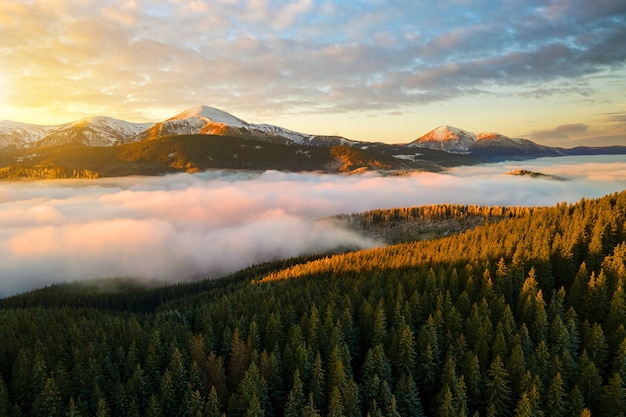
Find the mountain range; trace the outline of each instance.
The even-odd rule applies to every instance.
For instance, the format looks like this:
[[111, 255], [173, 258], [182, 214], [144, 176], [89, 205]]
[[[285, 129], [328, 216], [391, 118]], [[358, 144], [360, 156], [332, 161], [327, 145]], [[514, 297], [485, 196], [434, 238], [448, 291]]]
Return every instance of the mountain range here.
[[450, 126], [441, 126], [406, 144], [391, 144], [351, 140], [343, 137], [307, 134], [272, 125], [248, 123], [222, 110], [205, 106], [188, 109], [166, 120], [155, 123], [135, 123], [104, 116], [87, 118], [63, 125], [47, 126], [0, 120], [0, 178], [24, 177], [55, 177], [62, 171], [61, 176], [80, 176], [82, 172], [89, 176], [112, 176], [136, 174], [156, 174], [184, 170], [190, 171], [210, 168], [302, 170], [321, 170], [331, 172], [361, 171], [370, 169], [396, 171], [401, 170], [436, 170], [449, 166], [508, 160], [519, 160], [553, 156], [604, 154], [626, 154], [626, 147], [618, 146], [598, 148], [580, 147], [569, 149], [544, 146], [526, 139], [512, 138], [493, 132], [476, 134]]

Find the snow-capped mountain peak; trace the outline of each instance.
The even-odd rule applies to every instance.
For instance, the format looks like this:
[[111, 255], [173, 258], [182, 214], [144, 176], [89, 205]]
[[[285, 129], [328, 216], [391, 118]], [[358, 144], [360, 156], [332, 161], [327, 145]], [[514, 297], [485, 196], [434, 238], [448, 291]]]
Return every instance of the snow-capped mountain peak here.
[[432, 133], [431, 138], [434, 140], [456, 140], [460, 136], [476, 137], [473, 133], [451, 126], [447, 125], [443, 125], [438, 127], [430, 132]]
[[136, 135], [150, 127], [153, 123], [134, 123], [121, 120], [106, 116], [92, 116], [62, 125], [48, 131], [38, 142], [38, 146], [60, 145], [68, 143], [78, 143], [90, 146], [111, 146], [130, 142]]
[[450, 152], [457, 152], [464, 153], [469, 152], [469, 147], [477, 140], [475, 134], [452, 126], [445, 125], [438, 127], [419, 138], [415, 141], [409, 144], [409, 146], [421, 147], [435, 149]]
[[207, 106], [198, 106], [186, 110], [167, 120], [181, 120], [195, 118], [203, 119], [215, 123], [219, 123], [234, 127], [243, 127], [248, 126], [248, 123], [236, 117], [231, 114], [216, 108]]
[[137, 138], [138, 140], [147, 139], [157, 139], [164, 136], [196, 134], [212, 134], [223, 135], [228, 133], [233, 129], [247, 128], [250, 124], [226, 112], [216, 108], [205, 106], [197, 106], [186, 110], [164, 121], [155, 124], [140, 134]]

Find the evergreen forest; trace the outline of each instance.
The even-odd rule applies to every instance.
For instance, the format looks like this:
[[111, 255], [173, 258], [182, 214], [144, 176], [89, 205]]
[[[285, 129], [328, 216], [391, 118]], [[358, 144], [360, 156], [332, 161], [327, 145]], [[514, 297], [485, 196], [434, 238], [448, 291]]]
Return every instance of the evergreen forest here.
[[371, 212], [353, 221], [364, 227], [420, 218], [438, 232], [449, 218], [455, 233], [440, 232], [431, 240], [410, 240], [412, 233], [395, 233], [394, 238], [403, 242], [375, 249], [284, 260], [257, 265], [222, 279], [156, 287], [121, 279], [55, 285], [0, 300], [0, 416], [119, 417], [249, 417], [470, 416], [507, 417], [625, 416], [626, 408], [626, 192], [549, 207], [521, 208], [442, 206]]

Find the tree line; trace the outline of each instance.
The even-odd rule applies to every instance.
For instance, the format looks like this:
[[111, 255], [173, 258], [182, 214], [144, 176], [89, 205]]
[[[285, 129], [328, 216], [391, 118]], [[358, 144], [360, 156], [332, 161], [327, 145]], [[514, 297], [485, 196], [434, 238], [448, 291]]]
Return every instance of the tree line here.
[[[0, 416], [330, 416], [334, 417], [381, 416], [618, 416], [626, 414], [626, 312], [624, 285], [626, 278], [626, 196], [625, 192], [553, 207], [522, 210], [513, 216], [497, 208], [476, 210], [502, 213], [503, 218], [443, 239], [398, 244], [382, 248], [256, 266], [225, 279], [150, 289], [124, 287], [101, 294], [68, 284], [0, 301]], [[454, 209], [440, 216], [457, 215]]]
[[99, 173], [86, 169], [74, 169], [57, 166], [37, 166], [31, 167], [20, 165], [13, 165], [11, 166], [0, 168], [0, 179], [7, 180], [34, 179], [65, 179], [69, 178], [80, 179], [94, 179], [99, 178]]

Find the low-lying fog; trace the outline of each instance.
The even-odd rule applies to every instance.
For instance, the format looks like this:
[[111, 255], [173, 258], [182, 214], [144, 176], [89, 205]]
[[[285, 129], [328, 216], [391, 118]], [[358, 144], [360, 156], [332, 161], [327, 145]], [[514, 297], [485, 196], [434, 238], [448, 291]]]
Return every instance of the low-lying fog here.
[[[367, 248], [380, 244], [328, 222], [315, 222], [322, 217], [371, 209], [443, 203], [494, 205], [552, 205], [562, 201], [575, 202], [584, 197], [594, 198], [626, 188], [626, 156], [547, 158], [523, 162], [512, 162], [455, 168], [443, 174], [425, 173], [396, 177], [383, 177], [377, 174], [347, 176], [318, 174], [301, 174], [270, 171], [258, 174], [215, 171], [192, 175], [182, 174], [159, 177], [139, 177], [82, 181], [76, 180], [0, 183], [0, 297], [61, 281], [107, 277], [141, 277], [175, 282], [222, 275], [262, 261], [324, 251], [347, 245]], [[503, 175], [516, 167], [566, 178], [562, 181]]]

